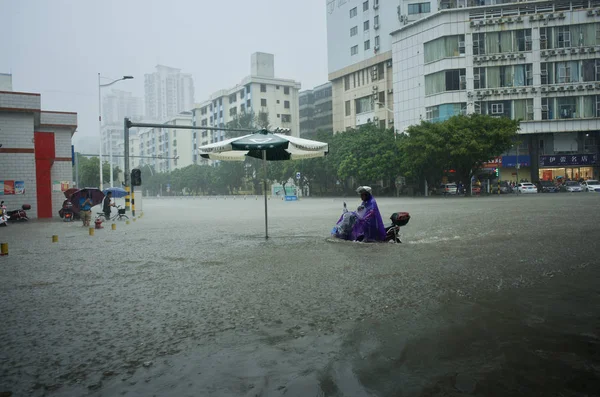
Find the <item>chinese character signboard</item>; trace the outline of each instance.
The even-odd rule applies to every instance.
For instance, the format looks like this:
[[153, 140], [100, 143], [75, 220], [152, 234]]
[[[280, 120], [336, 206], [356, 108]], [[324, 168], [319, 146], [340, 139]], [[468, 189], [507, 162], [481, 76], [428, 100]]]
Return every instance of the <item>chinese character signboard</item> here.
[[496, 157], [482, 164], [482, 168], [495, 168], [500, 167], [503, 165], [503, 161], [502, 157]]
[[520, 167], [529, 167], [530, 165], [530, 156], [528, 155], [520, 155], [519, 154], [518, 159], [516, 155], [512, 155], [508, 156], [503, 156], [502, 159], [502, 166], [505, 167], [509, 168], [516, 167], [517, 163], [517, 159]]
[[55, 192], [63, 192], [69, 189], [71, 184], [69, 181], [53, 181], [53, 185], [52, 183], [53, 189], [51, 189]]
[[598, 154], [575, 154], [573, 155], [548, 155], [540, 156], [539, 162], [540, 166], [545, 167], [552, 167], [575, 166], [584, 166], [595, 165], [599, 164], [598, 159]]

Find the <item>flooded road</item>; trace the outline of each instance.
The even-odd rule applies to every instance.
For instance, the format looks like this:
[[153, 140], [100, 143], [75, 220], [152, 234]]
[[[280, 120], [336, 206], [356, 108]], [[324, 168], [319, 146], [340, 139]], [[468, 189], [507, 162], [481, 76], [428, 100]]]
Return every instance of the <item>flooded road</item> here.
[[[0, 396], [181, 396], [560, 396], [596, 396], [600, 388], [600, 195], [567, 193], [518, 197], [409, 199], [378, 199], [380, 210], [385, 217], [396, 211], [410, 211], [412, 219], [403, 230], [403, 244], [361, 244], [331, 241], [328, 234], [340, 214], [343, 199], [306, 199], [295, 203], [269, 199], [269, 241], [264, 239], [263, 199], [145, 199], [143, 217], [128, 225], [121, 221], [113, 232], [109, 225], [92, 236], [79, 223], [33, 222], [0, 229], [0, 241], [9, 243], [10, 256], [0, 258]], [[358, 204], [358, 199], [350, 198], [349, 208]], [[52, 244], [51, 235], [59, 235], [59, 242]]]

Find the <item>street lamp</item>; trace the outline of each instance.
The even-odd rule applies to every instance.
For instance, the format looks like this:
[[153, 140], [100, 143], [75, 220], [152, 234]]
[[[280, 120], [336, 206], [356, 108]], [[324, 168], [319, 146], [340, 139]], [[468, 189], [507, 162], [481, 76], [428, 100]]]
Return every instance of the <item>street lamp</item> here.
[[[383, 103], [381, 102], [374, 102], [381, 108], [383, 108], [392, 114], [392, 118], [394, 116], [394, 112]], [[394, 127], [394, 138], [396, 141], [397, 133], [396, 135], [396, 130]]]
[[[99, 124], [100, 146], [99, 154], [100, 166], [100, 191], [103, 187], [103, 179], [102, 156], [102, 135], [101, 102], [101, 88], [107, 87], [112, 85], [121, 80], [133, 79], [133, 76], [124, 76], [107, 84], [101, 84], [101, 76], [98, 72], [98, 98], [99, 112], [98, 110], [99, 118]], [[112, 141], [109, 149], [110, 153], [110, 185], [113, 186], [113, 177], [112, 154]]]

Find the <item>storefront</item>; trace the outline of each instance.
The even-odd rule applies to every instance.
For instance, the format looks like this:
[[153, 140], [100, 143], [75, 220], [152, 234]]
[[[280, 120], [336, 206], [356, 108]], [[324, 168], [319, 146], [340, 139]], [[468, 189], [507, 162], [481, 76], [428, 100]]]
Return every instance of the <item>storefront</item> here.
[[539, 173], [540, 180], [546, 180], [569, 179], [573, 180], [586, 179], [598, 179], [599, 175], [600, 164], [598, 160], [598, 154], [575, 154], [571, 155], [548, 155], [540, 156], [539, 161], [540, 166]]
[[510, 155], [502, 157], [502, 167], [500, 171], [500, 179], [503, 181], [511, 181], [518, 182], [522, 180], [531, 181], [531, 163], [529, 155]]

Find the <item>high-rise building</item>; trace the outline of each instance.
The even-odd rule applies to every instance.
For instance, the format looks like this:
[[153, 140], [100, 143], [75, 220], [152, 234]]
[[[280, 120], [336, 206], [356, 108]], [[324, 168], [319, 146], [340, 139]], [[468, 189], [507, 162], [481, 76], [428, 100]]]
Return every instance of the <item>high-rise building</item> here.
[[145, 74], [145, 112], [147, 118], [156, 121], [164, 120], [185, 111], [191, 110], [194, 105], [194, 86], [191, 74], [181, 73], [180, 69], [157, 65], [155, 73]]
[[118, 124], [122, 126], [124, 118], [127, 117], [134, 121], [140, 121], [143, 117], [143, 102], [142, 98], [133, 96], [131, 92], [113, 89], [109, 94], [104, 96], [102, 103], [102, 120], [103, 124]]
[[374, 123], [379, 126], [389, 128], [393, 127], [392, 74], [391, 33], [407, 22], [401, 10], [408, 5], [406, 0], [389, 0], [343, 1], [327, 0], [327, 23], [328, 67], [329, 79], [332, 83], [333, 127], [335, 133], [369, 123]]
[[[276, 78], [274, 71], [274, 55], [265, 53], [253, 53], [251, 59], [251, 75], [246, 77], [233, 87], [220, 90], [211, 95], [210, 98], [196, 105], [192, 111], [193, 117], [193, 125], [198, 126], [225, 127], [231, 121], [235, 120], [237, 116], [250, 113], [257, 115], [261, 112], [268, 115], [269, 125], [273, 128], [290, 128], [292, 136], [299, 136], [298, 99], [298, 93], [301, 86], [299, 82], [289, 79]], [[193, 132], [193, 146], [194, 150], [203, 145], [225, 139], [226, 131], [205, 131], [199, 130]], [[198, 157], [194, 154], [193, 163], [198, 162]]]
[[328, 131], [333, 131], [332, 96], [332, 84], [329, 82], [316, 87], [311, 90], [306, 90], [299, 92], [299, 113], [300, 137], [305, 137], [319, 130]]
[[520, 145], [494, 161], [500, 166], [500, 179], [552, 180], [558, 177], [574, 179], [600, 178], [600, 2], [571, 0], [549, 1], [445, 1], [440, 3], [440, 11], [432, 6], [433, 15], [405, 26], [392, 33], [393, 50], [395, 127], [401, 132], [422, 120], [443, 121], [454, 115], [478, 113], [520, 120]]

